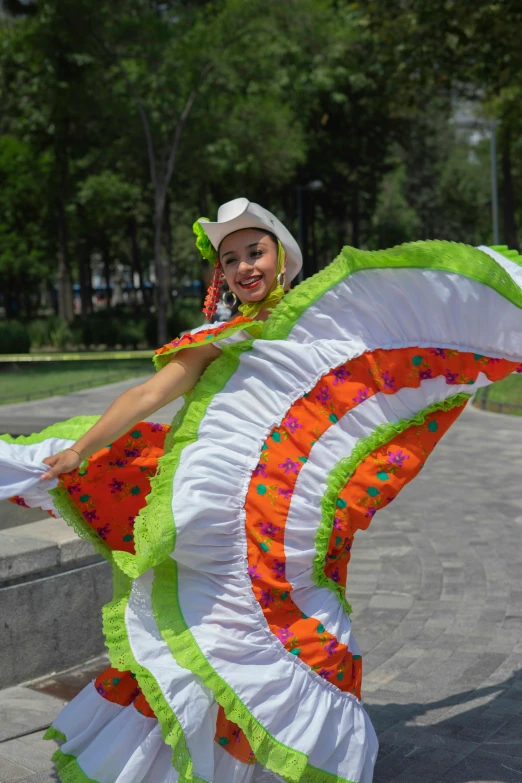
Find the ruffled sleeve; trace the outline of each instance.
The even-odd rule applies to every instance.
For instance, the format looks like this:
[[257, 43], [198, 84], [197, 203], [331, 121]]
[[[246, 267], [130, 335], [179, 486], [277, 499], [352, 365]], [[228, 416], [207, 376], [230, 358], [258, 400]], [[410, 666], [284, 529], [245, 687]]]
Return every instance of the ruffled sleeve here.
[[190, 347], [196, 347], [218, 342], [224, 343], [230, 341], [229, 338], [242, 339], [259, 336], [263, 323], [243, 316], [239, 316], [231, 321], [200, 327], [173, 340], [155, 351], [153, 360], [156, 370], [162, 369], [171, 360], [173, 355], [183, 349]]

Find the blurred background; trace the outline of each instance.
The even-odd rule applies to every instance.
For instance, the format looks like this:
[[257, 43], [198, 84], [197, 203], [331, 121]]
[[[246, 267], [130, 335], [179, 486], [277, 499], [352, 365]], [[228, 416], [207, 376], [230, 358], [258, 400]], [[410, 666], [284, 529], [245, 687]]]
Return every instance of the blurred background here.
[[[373, 250], [416, 239], [440, 238], [473, 244], [504, 244], [516, 250], [522, 214], [522, 90], [521, 5], [513, 0], [467, 3], [450, 0], [361, 0], [355, 3], [332, 0], [172, 0], [4, 0], [0, 14], [0, 308], [1, 402], [6, 403], [143, 373], [151, 348], [202, 322], [201, 305], [207, 285], [190, 226], [201, 214], [214, 220], [219, 203], [244, 195], [274, 211], [296, 235], [303, 249], [305, 277], [325, 267], [345, 244]], [[17, 357], [57, 359], [66, 353], [117, 349], [120, 362], [107, 362], [100, 352], [96, 362], [20, 362]]]

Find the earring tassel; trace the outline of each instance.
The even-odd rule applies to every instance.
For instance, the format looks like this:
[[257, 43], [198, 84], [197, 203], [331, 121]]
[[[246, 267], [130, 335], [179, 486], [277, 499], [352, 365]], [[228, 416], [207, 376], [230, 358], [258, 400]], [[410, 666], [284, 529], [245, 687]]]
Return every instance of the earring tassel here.
[[212, 316], [215, 315], [220, 297], [220, 291], [224, 278], [222, 267], [218, 259], [214, 263], [214, 274], [204, 302], [203, 313], [208, 320], [211, 320]]

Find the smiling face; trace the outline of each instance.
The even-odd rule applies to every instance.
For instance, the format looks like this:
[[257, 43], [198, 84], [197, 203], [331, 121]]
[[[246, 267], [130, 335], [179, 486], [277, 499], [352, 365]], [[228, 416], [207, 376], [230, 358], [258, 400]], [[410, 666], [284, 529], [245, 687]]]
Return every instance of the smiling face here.
[[227, 283], [230, 289], [242, 303], [262, 301], [267, 295], [273, 286], [277, 272], [278, 247], [272, 236], [263, 230], [255, 229], [243, 229], [226, 236], [222, 241], [219, 248], [219, 257]]

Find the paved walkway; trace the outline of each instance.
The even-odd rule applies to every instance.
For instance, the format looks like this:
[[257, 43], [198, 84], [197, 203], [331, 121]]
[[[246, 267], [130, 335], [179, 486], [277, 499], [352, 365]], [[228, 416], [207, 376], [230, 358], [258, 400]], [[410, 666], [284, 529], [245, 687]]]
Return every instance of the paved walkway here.
[[[402, 492], [399, 498], [375, 518], [369, 531], [357, 535], [350, 572], [348, 596], [354, 608], [354, 630], [364, 655], [364, 699], [381, 741], [375, 783], [521, 783], [522, 773], [522, 419], [468, 409], [444, 439], [420, 476]], [[56, 779], [50, 769], [50, 743], [42, 744], [40, 728], [60, 710], [61, 699], [19, 687], [7, 706], [0, 693], [0, 728], [6, 741], [0, 744], [0, 783], [50, 783]], [[9, 714], [16, 723], [8, 740]], [[19, 710], [14, 702], [25, 699]]]

